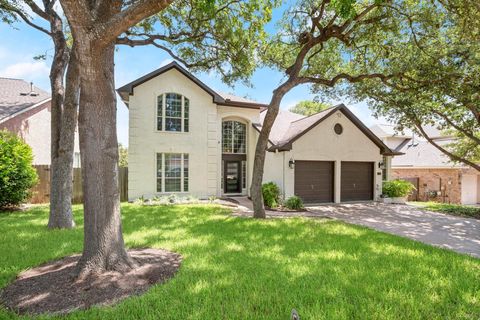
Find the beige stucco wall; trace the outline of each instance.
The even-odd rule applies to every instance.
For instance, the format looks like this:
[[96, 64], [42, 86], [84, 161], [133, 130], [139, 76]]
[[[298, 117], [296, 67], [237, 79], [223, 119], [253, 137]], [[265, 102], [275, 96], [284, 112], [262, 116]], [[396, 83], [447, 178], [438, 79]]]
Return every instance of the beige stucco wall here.
[[[211, 96], [176, 70], [173, 69], [134, 88], [134, 95], [130, 96], [129, 115], [129, 199], [135, 199], [143, 195], [150, 198], [157, 194], [156, 189], [156, 153], [189, 153], [189, 194], [201, 197], [216, 194], [217, 178], [215, 174], [219, 165], [215, 151], [219, 146], [217, 142], [218, 128], [216, 121], [217, 117], [217, 109]], [[157, 96], [169, 92], [181, 94], [190, 99], [189, 119], [189, 132], [160, 132], [156, 130], [156, 118]]]
[[[304, 160], [335, 161], [335, 202], [340, 202], [340, 197], [341, 161], [357, 161], [374, 162], [375, 173], [374, 182], [374, 195], [376, 199], [381, 193], [381, 174], [377, 175], [382, 172], [378, 167], [378, 162], [382, 161], [382, 156], [378, 147], [366, 136], [347, 118], [341, 112], [337, 112], [309, 131], [299, 139], [293, 143], [293, 147], [291, 151], [280, 153], [267, 153], [264, 177], [264, 181], [274, 181], [284, 190], [286, 198], [294, 194], [294, 169], [288, 168], [288, 163], [290, 159], [297, 160]], [[334, 132], [333, 128], [336, 123], [340, 123], [343, 127], [343, 132], [340, 136]]]
[[[213, 103], [212, 96], [175, 69], [169, 71], [134, 88], [134, 95], [130, 96], [129, 115], [129, 198], [133, 200], [141, 196], [149, 198], [159, 194], [156, 190], [156, 153], [189, 153], [189, 192], [187, 193], [201, 198], [223, 195], [221, 164], [222, 148], [221, 144], [222, 120], [236, 120], [245, 123], [247, 128], [247, 186], [244, 190], [245, 195], [250, 186], [253, 157], [256, 140], [252, 123], [258, 122], [259, 110], [254, 109], [220, 106]], [[157, 95], [173, 92], [186, 96], [190, 101], [189, 118], [189, 133], [173, 132], [160, 132], [156, 130], [156, 121]]]

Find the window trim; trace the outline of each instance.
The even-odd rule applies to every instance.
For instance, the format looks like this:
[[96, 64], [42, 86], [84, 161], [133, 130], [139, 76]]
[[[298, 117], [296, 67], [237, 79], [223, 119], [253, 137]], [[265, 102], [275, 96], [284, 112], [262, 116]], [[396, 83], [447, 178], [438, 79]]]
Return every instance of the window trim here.
[[[160, 194], [171, 194], [190, 193], [190, 161], [191, 158], [189, 153], [177, 152], [164, 152], [160, 151], [154, 153], [155, 161], [155, 193]], [[181, 165], [180, 170], [181, 174], [179, 178], [180, 180], [180, 187], [181, 191], [165, 191], [165, 183], [166, 179], [165, 174], [165, 154], [181, 154]], [[161, 155], [162, 172], [161, 179], [161, 191], [158, 190], [158, 156]], [[185, 154], [188, 158], [188, 177], [185, 177]], [[188, 187], [185, 191], [185, 178], [189, 179], [188, 180]]]
[[[168, 133], [178, 134], [185, 133], [190, 133], [190, 113], [191, 100], [187, 97], [182, 94], [178, 93], [174, 91], [166, 91], [159, 93], [155, 93], [155, 106], [154, 129], [155, 132]], [[166, 94], [175, 94], [181, 96], [181, 131], [169, 131], [165, 130], [166, 128]], [[162, 121], [162, 130], [158, 130], [158, 120], [159, 116], [158, 109], [158, 99], [161, 95], [162, 99], [162, 113], [161, 117]], [[189, 105], [188, 118], [185, 117], [185, 99], [189, 100]], [[188, 127], [188, 131], [185, 131], [185, 120], [187, 120], [189, 124]], [[174, 119], [179, 119], [178, 117]]]

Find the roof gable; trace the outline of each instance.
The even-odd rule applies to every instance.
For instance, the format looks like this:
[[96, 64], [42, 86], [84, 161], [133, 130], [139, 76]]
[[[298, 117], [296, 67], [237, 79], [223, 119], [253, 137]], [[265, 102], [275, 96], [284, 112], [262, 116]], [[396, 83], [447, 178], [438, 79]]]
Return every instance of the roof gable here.
[[[338, 111], [342, 112], [352, 123], [376, 145], [378, 146], [382, 154], [387, 155], [395, 155], [400, 154], [391, 150], [352, 113], [344, 104], [340, 104], [340, 105], [326, 109], [316, 114], [291, 121], [288, 127], [284, 132], [280, 139], [275, 140], [274, 138], [280, 136], [280, 133], [276, 132], [271, 133], [270, 138], [273, 145], [269, 149], [269, 151], [286, 151], [291, 150], [294, 142], [299, 139], [305, 134], [317, 126], [326, 119]], [[277, 126], [276, 128], [271, 128], [278, 130], [285, 129], [285, 125], [281, 128]], [[261, 129], [259, 125], [257, 129]]]
[[210, 95], [211, 95], [213, 102], [220, 105], [238, 107], [253, 108], [257, 109], [268, 106], [267, 105], [243, 98], [228, 94], [218, 93], [205, 84], [184, 68], [174, 61], [147, 74], [117, 89], [117, 91], [122, 99], [128, 106], [129, 96], [134, 94], [134, 88], [170, 70], [174, 69], [178, 71]]

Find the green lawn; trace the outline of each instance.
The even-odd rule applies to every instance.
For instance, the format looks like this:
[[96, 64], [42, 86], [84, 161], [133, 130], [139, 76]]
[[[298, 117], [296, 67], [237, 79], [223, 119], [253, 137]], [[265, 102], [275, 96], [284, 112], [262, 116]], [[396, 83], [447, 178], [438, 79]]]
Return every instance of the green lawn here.
[[473, 206], [452, 204], [432, 202], [409, 202], [409, 204], [420, 207], [427, 210], [448, 214], [458, 216], [480, 219], [480, 206]]
[[[126, 204], [122, 206], [125, 239], [129, 247], [161, 247], [181, 253], [184, 258], [180, 272], [166, 284], [156, 286], [142, 296], [128, 299], [113, 307], [97, 308], [71, 313], [67, 319], [289, 319], [290, 309], [296, 308], [303, 319], [478, 319], [480, 314], [480, 260], [398, 237], [338, 222], [303, 219], [276, 219], [263, 221], [230, 217], [226, 209], [207, 205], [147, 207]], [[26, 212], [0, 213], [0, 288], [6, 285], [22, 270], [81, 250], [83, 233], [80, 207], [75, 208], [75, 217], [79, 227], [72, 231], [46, 231], [47, 209], [39, 207]], [[0, 319], [17, 319], [15, 315], [0, 309]]]

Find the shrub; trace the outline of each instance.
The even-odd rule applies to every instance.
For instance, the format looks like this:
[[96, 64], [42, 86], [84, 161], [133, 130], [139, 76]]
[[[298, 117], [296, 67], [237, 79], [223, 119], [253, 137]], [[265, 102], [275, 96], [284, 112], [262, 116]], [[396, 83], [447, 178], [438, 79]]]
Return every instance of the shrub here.
[[32, 166], [33, 156], [31, 147], [14, 134], [7, 131], [0, 131], [0, 208], [16, 206], [28, 199], [30, 196], [30, 189], [37, 183], [38, 177], [36, 171]]
[[280, 190], [278, 186], [273, 182], [267, 182], [269, 183], [264, 183], [262, 186], [262, 191], [264, 203], [265, 206], [271, 208], [275, 208], [278, 206], [279, 202]]
[[428, 210], [460, 216], [464, 216], [471, 217], [478, 219], [480, 219], [480, 207], [463, 205], [454, 204], [438, 203], [430, 202], [425, 204], [424, 208]]
[[284, 206], [289, 209], [294, 210], [299, 210], [304, 208], [304, 205], [302, 199], [297, 196], [291, 196], [284, 202]]
[[398, 197], [405, 197], [409, 195], [412, 191], [416, 189], [413, 184], [407, 181], [403, 180], [390, 180], [392, 181], [388, 181], [384, 182], [382, 192], [385, 197], [393, 198]]

